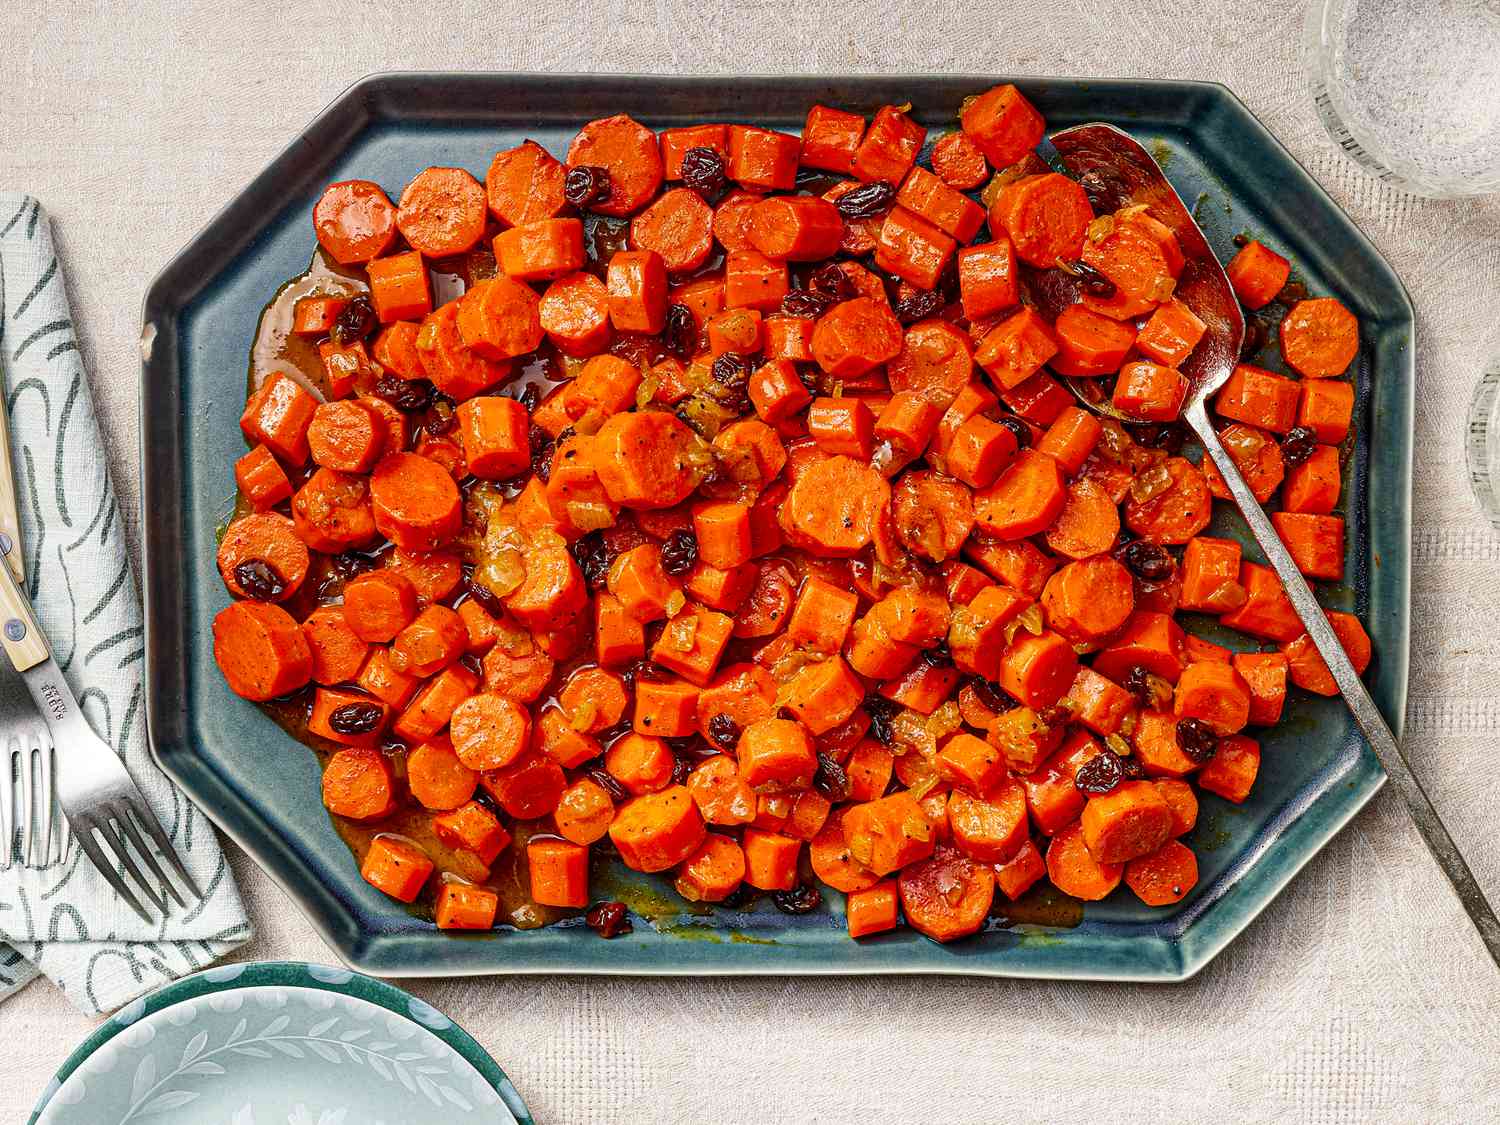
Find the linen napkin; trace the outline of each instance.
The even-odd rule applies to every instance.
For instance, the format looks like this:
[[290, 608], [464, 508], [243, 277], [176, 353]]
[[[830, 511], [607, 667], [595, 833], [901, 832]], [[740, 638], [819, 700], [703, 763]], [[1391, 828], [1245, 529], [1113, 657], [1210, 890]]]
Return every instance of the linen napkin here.
[[[185, 911], [174, 904], [167, 918], [148, 925], [123, 904], [73, 843], [61, 864], [44, 870], [0, 869], [0, 944], [0, 981], [0, 1001], [40, 973], [49, 976], [75, 1006], [92, 1015], [107, 1012], [175, 977], [198, 970], [249, 939], [251, 928], [212, 827], [150, 760], [144, 723], [144, 652], [142, 610], [120, 518], [47, 215], [35, 198], [0, 192], [0, 369], [11, 426], [11, 441], [28, 591], [62, 668], [97, 733], [119, 753], [207, 900]], [[66, 747], [58, 747], [58, 769], [67, 770]]]

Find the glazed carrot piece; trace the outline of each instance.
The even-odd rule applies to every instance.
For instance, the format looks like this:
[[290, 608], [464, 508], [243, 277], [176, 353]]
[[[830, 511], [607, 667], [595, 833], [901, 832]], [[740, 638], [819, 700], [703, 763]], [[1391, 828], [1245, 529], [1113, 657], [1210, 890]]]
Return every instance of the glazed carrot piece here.
[[396, 235], [397, 211], [378, 184], [364, 180], [350, 180], [330, 184], [314, 207], [313, 216], [314, 229], [319, 243], [335, 261], [342, 265], [363, 263], [384, 254], [393, 243]]
[[371, 260], [366, 267], [372, 301], [381, 324], [424, 318], [433, 308], [431, 286], [425, 263], [417, 250]]
[[628, 508], [668, 508], [686, 499], [705, 478], [711, 463], [697, 434], [673, 415], [660, 412], [632, 412], [611, 416], [595, 435], [596, 466], [600, 480], [612, 501]]
[[516, 282], [553, 280], [580, 270], [585, 263], [582, 222], [577, 218], [565, 217], [544, 219], [513, 227], [496, 235], [492, 241], [492, 247], [500, 272]]
[[1145, 905], [1155, 907], [1170, 905], [1179, 901], [1193, 888], [1199, 878], [1196, 858], [1191, 850], [1177, 840], [1169, 840], [1153, 853], [1135, 859], [1126, 864], [1124, 878], [1126, 884]]
[[983, 152], [968, 134], [959, 131], [945, 134], [934, 145], [929, 157], [934, 173], [947, 185], [960, 191], [967, 191], [980, 187], [985, 181], [989, 171], [988, 163]]
[[739, 741], [737, 753], [741, 777], [751, 786], [760, 786], [770, 782], [779, 782], [791, 787], [806, 787], [818, 765], [807, 729], [799, 722], [784, 719], [766, 718], [745, 727]]
[[1004, 84], [990, 89], [965, 103], [961, 116], [962, 129], [995, 168], [1004, 168], [1014, 163], [1036, 147], [1044, 133], [1043, 117], [1014, 85]]
[[493, 927], [499, 904], [497, 892], [464, 883], [444, 882], [439, 888], [434, 910], [434, 921], [439, 929], [485, 930]]
[[725, 195], [715, 208], [712, 227], [715, 240], [729, 253], [753, 248], [749, 236], [748, 222], [750, 209], [763, 198], [762, 193], [735, 188]]
[[1094, 671], [1122, 684], [1132, 666], [1140, 665], [1152, 674], [1175, 684], [1185, 667], [1184, 634], [1179, 624], [1167, 613], [1139, 610], [1132, 614], [1112, 644], [1097, 654], [1092, 665]]
[[1081, 260], [1116, 284], [1116, 294], [1105, 299], [1084, 292], [1082, 302], [1097, 311], [1123, 320], [1147, 311], [1169, 299], [1184, 260], [1175, 236], [1169, 228], [1141, 211], [1123, 219], [1117, 216], [1108, 232], [1098, 239], [1084, 239]]
[[812, 351], [817, 364], [832, 377], [846, 380], [862, 375], [899, 354], [905, 335], [889, 306], [865, 296], [838, 303], [817, 321], [812, 337]]
[[914, 392], [933, 402], [938, 408], [946, 408], [955, 396], [970, 384], [973, 371], [974, 348], [966, 333], [943, 320], [924, 320], [911, 325], [906, 331], [897, 354], [889, 359], [888, 373], [891, 390], [898, 392]]
[[1115, 373], [1137, 340], [1137, 334], [1133, 325], [1103, 316], [1081, 305], [1069, 305], [1055, 320], [1053, 330], [1057, 345], [1057, 353], [1047, 362], [1059, 374], [1078, 376], [1100, 376]]
[[1182, 302], [1174, 298], [1159, 306], [1152, 314], [1135, 338], [1135, 346], [1143, 355], [1168, 367], [1177, 368], [1189, 357], [1206, 331], [1206, 325]]
[[1326, 379], [1317, 379], [1303, 383], [1296, 424], [1313, 430], [1319, 442], [1335, 446], [1344, 440], [1350, 428], [1355, 396], [1353, 383]]
[[503, 631], [500, 621], [481, 605], [477, 599], [471, 597], [457, 605], [457, 611], [465, 626], [468, 636], [466, 650], [471, 655], [482, 655], [488, 652], [502, 635]]
[[821, 829], [809, 844], [809, 858], [813, 871], [820, 881], [840, 892], [851, 894], [866, 890], [878, 883], [880, 878], [852, 856], [844, 831], [847, 807], [833, 810]]
[[745, 829], [743, 837], [743, 853], [745, 868], [744, 883], [763, 890], [792, 890], [798, 882], [797, 864], [803, 841], [781, 833], [750, 827]]
[[609, 795], [596, 781], [582, 776], [563, 792], [554, 813], [554, 819], [559, 833], [573, 844], [585, 847], [604, 837], [615, 813], [615, 806]]
[[1065, 565], [1052, 575], [1043, 591], [1041, 602], [1047, 625], [1072, 643], [1086, 645], [1094, 644], [1115, 633], [1124, 625], [1135, 608], [1134, 583], [1130, 573], [1123, 565], [1108, 555], [1098, 554]]
[[880, 228], [875, 249], [875, 260], [877, 265], [921, 290], [930, 290], [936, 287], [956, 248], [955, 239], [939, 227], [916, 213], [898, 205], [891, 208]]
[[482, 692], [465, 698], [452, 712], [450, 734], [454, 751], [463, 764], [475, 771], [503, 769], [519, 759], [528, 746], [531, 732], [531, 719], [524, 707], [512, 700], [489, 692]]
[[727, 161], [728, 154], [727, 126], [720, 124], [699, 125], [665, 129], [659, 133], [658, 140], [662, 156], [665, 178], [669, 180], [679, 180], [683, 178], [683, 163], [687, 152], [694, 148], [709, 148]]
[[[1287, 659], [1289, 673], [1295, 685], [1318, 694], [1332, 696], [1338, 693], [1337, 684], [1307, 634], [1303, 633], [1279, 646]], [[1337, 637], [1358, 674], [1363, 674], [1372, 659], [1372, 644], [1361, 623], [1353, 615], [1336, 611], [1325, 611]]]
[[700, 686], [707, 684], [724, 653], [734, 626], [733, 620], [722, 614], [689, 605], [685, 610], [669, 621], [661, 636], [651, 649], [651, 659], [657, 664]]
[[292, 334], [317, 337], [326, 335], [331, 331], [339, 315], [349, 303], [349, 298], [323, 295], [302, 298], [294, 305]]
[[1039, 268], [1053, 268], [1059, 260], [1077, 260], [1082, 252], [1086, 257], [1085, 234], [1094, 216], [1086, 194], [1079, 184], [1057, 173], [1048, 172], [1015, 180], [1002, 190], [988, 210], [988, 224], [994, 237], [1007, 236], [1021, 261]]
[[540, 320], [539, 299], [531, 287], [502, 274], [475, 283], [458, 301], [455, 322], [462, 344], [481, 357], [492, 360], [505, 360], [534, 351], [543, 339], [544, 331]]
[[912, 167], [925, 139], [926, 129], [897, 107], [886, 105], [878, 109], [854, 154], [850, 168], [858, 179], [866, 182], [883, 180], [898, 184]]
[[307, 431], [318, 404], [317, 400], [297, 382], [283, 373], [277, 372], [271, 374], [250, 397], [239, 422], [247, 441], [264, 445], [277, 457], [299, 467], [307, 462], [309, 454]]
[[1010, 623], [1031, 604], [1030, 599], [1004, 587], [990, 586], [981, 591], [965, 606], [952, 612], [948, 642], [949, 650], [955, 665], [960, 671], [989, 680], [998, 679], [1001, 657]]
[[258, 511], [269, 509], [292, 495], [292, 487], [284, 471], [269, 448], [263, 444], [259, 444], [235, 462], [236, 486], [248, 502]]
[[393, 728], [396, 734], [409, 741], [417, 741], [434, 736], [446, 726], [455, 708], [476, 691], [480, 679], [462, 665], [455, 665], [444, 669], [423, 686], [398, 718]]
[[1063, 507], [1056, 520], [1046, 533], [1046, 543], [1055, 553], [1077, 560], [1089, 559], [1111, 548], [1119, 534], [1120, 524], [1118, 510], [1108, 494], [1088, 479], [1077, 479], [1069, 486]]
[[442, 605], [429, 605], [395, 636], [390, 653], [391, 665], [398, 671], [425, 677], [430, 676], [458, 659], [466, 650], [468, 635], [466, 626], [456, 612]]
[[856, 616], [858, 597], [854, 592], [839, 588], [820, 578], [809, 576], [799, 590], [787, 624], [786, 636], [795, 644], [818, 648], [826, 652], [836, 652], [842, 647]]
[[484, 865], [489, 866], [509, 844], [511, 836], [491, 811], [476, 801], [471, 801], [454, 810], [434, 817], [432, 821], [435, 837], [447, 847], [473, 852]]
[[1284, 435], [1294, 427], [1301, 388], [1297, 382], [1249, 364], [1237, 364], [1215, 401], [1215, 410], [1221, 416]]
[[407, 781], [412, 795], [426, 808], [441, 811], [456, 809], [470, 800], [478, 784], [478, 774], [459, 759], [447, 738], [440, 737], [419, 744], [407, 753]]
[[322, 800], [331, 813], [353, 820], [374, 820], [386, 815], [395, 807], [394, 784], [389, 762], [379, 750], [367, 747], [350, 747], [339, 750], [330, 757], [324, 767], [322, 778]]
[[902, 181], [896, 197], [896, 204], [920, 216], [960, 243], [971, 242], [985, 220], [985, 210], [961, 192], [949, 186], [936, 175], [919, 166], [913, 166]]
[[405, 839], [393, 836], [381, 835], [372, 840], [361, 867], [361, 876], [371, 885], [402, 902], [413, 902], [434, 869], [433, 863], [416, 845]]
[[527, 846], [529, 885], [531, 898], [538, 904], [562, 907], [582, 907], [588, 905], [588, 848], [564, 840], [548, 839], [532, 839]]
[[558, 701], [573, 727], [583, 733], [595, 734], [615, 726], [623, 720], [630, 703], [630, 693], [622, 675], [604, 668], [586, 666], [577, 669], [570, 675], [558, 693]]
[[1276, 641], [1291, 641], [1303, 631], [1300, 622], [1278, 578], [1270, 568], [1249, 562], [1242, 562], [1239, 583], [1246, 589], [1247, 599], [1242, 607], [1221, 615], [1221, 624], [1257, 636]]
[[323, 606], [313, 611], [302, 623], [301, 627], [311, 655], [313, 682], [327, 686], [353, 681], [364, 664], [369, 652], [369, 645], [347, 626], [341, 606]]
[[608, 173], [610, 193], [606, 199], [592, 203], [591, 209], [601, 214], [622, 217], [637, 211], [655, 196], [662, 183], [664, 172], [660, 150], [654, 133], [624, 113], [586, 123], [571, 142], [566, 159], [568, 167], [588, 166], [603, 167]]
[[817, 261], [833, 255], [839, 248], [843, 233], [843, 221], [835, 205], [817, 196], [773, 196], [761, 200], [752, 206], [747, 219], [749, 239], [753, 247], [767, 258], [778, 261]]
[[665, 320], [667, 301], [667, 281], [666, 268], [661, 256], [653, 250], [617, 250], [607, 267], [606, 282], [611, 320], [616, 330], [655, 334], [660, 332]]
[[1290, 262], [1258, 241], [1250, 241], [1243, 246], [1225, 268], [1225, 272], [1237, 297], [1246, 308], [1253, 310], [1263, 307], [1274, 299], [1286, 284], [1290, 273]]
[[485, 480], [503, 480], [517, 475], [530, 467], [529, 423], [525, 407], [514, 399], [497, 396], [484, 396], [461, 404], [456, 411], [464, 449], [464, 460], [470, 474]]
[[955, 557], [972, 530], [975, 520], [972, 492], [960, 482], [934, 472], [916, 471], [903, 475], [893, 492], [892, 512], [897, 536], [908, 550], [932, 562], [940, 562]]
[[1061, 470], [1054, 459], [1033, 449], [1021, 451], [993, 485], [975, 492], [974, 505], [976, 524], [983, 531], [1006, 540], [1023, 539], [1044, 531], [1053, 524], [1063, 509], [1067, 496]]
[[791, 361], [805, 363], [812, 362], [811, 342], [813, 322], [807, 318], [787, 315], [774, 315], [765, 319], [762, 325], [763, 353], [768, 361]]
[[1188, 387], [1186, 378], [1174, 368], [1142, 361], [1125, 364], [1121, 369], [1112, 394], [1113, 405], [1122, 412], [1140, 420], [1164, 422], [1175, 420], [1180, 412]]
[[285, 695], [305, 685], [311, 677], [314, 662], [305, 634], [294, 619], [278, 606], [266, 602], [242, 601], [232, 603], [214, 616], [213, 627], [215, 660], [232, 691], [244, 698], [261, 701]]
[[963, 313], [971, 322], [1011, 309], [1019, 303], [1018, 270], [1015, 250], [1007, 236], [1000, 232], [992, 242], [960, 249], [957, 253], [957, 267]]
[[971, 536], [964, 546], [964, 553], [989, 575], [998, 581], [1031, 598], [1039, 597], [1049, 576], [1060, 563], [1029, 541], [1007, 542], [981, 535]]
[[1062, 697], [1076, 676], [1078, 661], [1070, 643], [1058, 633], [1046, 632], [1039, 635], [1021, 634], [1001, 654], [999, 682], [1002, 688], [1025, 706], [1035, 709], [1050, 707]]
[[1057, 353], [1058, 344], [1051, 328], [1030, 307], [1023, 307], [987, 333], [975, 351], [974, 359], [986, 372], [1001, 391], [1017, 387], [1032, 376]]
[[482, 772], [481, 784], [507, 814], [516, 819], [532, 820], [551, 815], [568, 783], [562, 769], [552, 758], [533, 750], [526, 750], [506, 768]]
[[1331, 297], [1318, 297], [1292, 306], [1281, 320], [1281, 357], [1307, 380], [1324, 380], [1344, 374], [1359, 353], [1359, 323], [1351, 312]]
[[854, 155], [864, 134], [866, 122], [862, 116], [815, 103], [809, 110], [802, 130], [799, 161], [802, 166], [846, 174], [851, 174]]
[[787, 495], [779, 514], [779, 521], [788, 541], [817, 555], [835, 557], [855, 555], [872, 541], [876, 533], [876, 523], [888, 517], [891, 499], [890, 486], [876, 471], [846, 457], [837, 456], [813, 465], [801, 473]]
[[715, 833], [707, 833], [694, 852], [678, 866], [674, 886], [681, 896], [691, 902], [720, 902], [734, 892], [747, 877], [748, 859], [746, 851], [732, 838]]
[[665, 743], [660, 739], [631, 732], [612, 744], [605, 755], [605, 768], [630, 794], [637, 795], [662, 790], [672, 783], [675, 759]]
[[574, 272], [560, 277], [550, 283], [538, 304], [538, 320], [547, 338], [565, 355], [580, 357], [598, 355], [607, 347], [612, 337], [608, 292], [603, 282], [592, 273]]
[[1339, 500], [1342, 482], [1338, 451], [1332, 445], [1318, 445], [1308, 460], [1287, 470], [1282, 496], [1282, 507], [1285, 512], [1324, 514], [1332, 512]]
[[1075, 404], [1071, 394], [1046, 371], [1039, 371], [1021, 384], [1001, 392], [1000, 399], [1019, 417], [1038, 426], [1048, 426], [1066, 409]]
[[425, 317], [417, 335], [415, 347], [425, 375], [442, 392], [459, 401], [467, 399], [504, 381], [511, 375], [512, 365], [508, 360], [492, 360], [479, 355], [464, 344], [457, 322], [460, 301], [450, 301]]
[[1016, 457], [1017, 441], [1011, 429], [980, 415], [976, 415], [966, 420], [953, 434], [946, 450], [946, 467], [948, 472], [962, 482], [977, 488], [983, 488], [993, 483], [998, 475]]
[[702, 819], [708, 824], [723, 825], [738, 825], [750, 823], [756, 816], [756, 794], [741, 776], [734, 757], [729, 754], [721, 754], [707, 758], [692, 770], [687, 781], [687, 788], [697, 806]]
[[909, 925], [935, 941], [948, 942], [977, 932], [988, 915], [994, 892], [994, 871], [988, 865], [976, 862], [956, 849], [944, 846], [937, 849], [932, 856], [902, 869], [898, 881], [903, 911]]
[[619, 599], [601, 590], [594, 599], [594, 629], [597, 660], [601, 665], [622, 666], [645, 656], [645, 625], [628, 614]]
[[1198, 785], [1206, 791], [1214, 793], [1234, 803], [1242, 803], [1248, 796], [1259, 770], [1260, 758], [1259, 744], [1242, 734], [1221, 740], [1216, 754], [1200, 771], [1197, 778]]
[[[1219, 430], [1221, 441], [1254, 495], [1263, 505], [1282, 483], [1286, 469], [1281, 447], [1267, 431], [1233, 421]], [[1226, 500], [1232, 499], [1228, 487], [1213, 461], [1205, 456], [1200, 465], [1213, 496]]]
[[966, 732], [961, 732], [952, 736], [939, 751], [935, 760], [939, 773], [955, 786], [966, 790], [971, 794], [982, 797], [993, 794], [997, 788], [1009, 775], [1006, 763], [997, 749], [987, 742]]
[[846, 901], [846, 925], [851, 940], [894, 929], [899, 923], [899, 893], [897, 881], [885, 880], [869, 888], [848, 895]]
[[1184, 552], [1181, 565], [1182, 585], [1180, 605], [1183, 609], [1214, 613], [1236, 608], [1244, 603], [1245, 592], [1238, 582], [1241, 560], [1241, 549], [1238, 542], [1200, 535], [1189, 541]]
[[750, 355], [760, 350], [761, 332], [761, 313], [778, 309], [790, 286], [788, 268], [784, 262], [774, 260], [754, 249], [729, 251], [726, 258], [723, 291], [726, 311], [710, 318], [708, 324], [710, 350], [714, 357], [728, 350]]
[[416, 678], [397, 671], [390, 666], [387, 647], [375, 646], [359, 672], [355, 682], [359, 688], [397, 710], [405, 708], [417, 690], [419, 682]]
[[1070, 407], [1059, 414], [1036, 444], [1038, 450], [1054, 458], [1069, 475], [1077, 475], [1103, 434], [1103, 426], [1092, 412], [1076, 407]]
[[446, 257], [464, 253], [477, 244], [484, 231], [487, 209], [485, 189], [468, 171], [457, 168], [431, 167], [418, 174], [403, 191], [396, 216], [396, 225], [410, 247], [428, 257]]
[[678, 188], [666, 192], [632, 219], [629, 234], [630, 248], [639, 251], [652, 251], [659, 255], [667, 271], [674, 274], [686, 273], [696, 270], [705, 263], [713, 248], [714, 212], [697, 192], [687, 188]]
[[605, 354], [593, 357], [586, 362], [567, 386], [563, 397], [563, 410], [576, 422], [591, 413], [601, 418], [620, 413], [635, 405], [638, 388], [642, 380], [642, 371], [638, 366], [617, 356]]
[[1024, 787], [1012, 778], [1004, 777], [979, 796], [957, 789], [949, 796], [948, 816], [955, 844], [969, 857], [983, 863], [1004, 863], [1012, 857], [1028, 839], [1027, 807]]
[[1182, 457], [1171, 457], [1158, 468], [1163, 474], [1161, 490], [1142, 502], [1133, 493], [1126, 503], [1124, 517], [1125, 525], [1138, 536], [1163, 544], [1185, 544], [1206, 527], [1212, 514], [1212, 501], [1205, 478], [1196, 466]]
[[[345, 619], [353, 632], [366, 641], [375, 642], [391, 641], [415, 620], [417, 613], [417, 591], [411, 581], [400, 573], [387, 569], [358, 575], [345, 584], [343, 610]], [[397, 671], [407, 671], [393, 662], [392, 667]]]
[[1283, 512], [1271, 513], [1271, 522], [1301, 572], [1308, 577], [1341, 582], [1344, 572], [1344, 520], [1337, 516], [1307, 513]]
[[609, 592], [619, 600], [626, 614], [642, 622], [661, 620], [667, 616], [667, 604], [677, 588], [662, 568], [660, 546], [646, 542], [623, 553], [612, 562], [605, 581]]
[[850, 858], [877, 876], [888, 874], [931, 855], [935, 846], [935, 830], [922, 807], [909, 791], [901, 791], [890, 796], [847, 807], [841, 824]]
[[312, 461], [320, 466], [345, 472], [355, 473], [368, 472], [383, 453], [386, 439], [385, 420], [370, 407], [359, 401], [341, 400], [318, 404], [306, 433]]
[[411, 379], [423, 377], [423, 370], [416, 349], [416, 339], [419, 333], [419, 326], [409, 321], [398, 321], [381, 328], [370, 351], [376, 362], [402, 378]]
[[806, 665], [786, 686], [786, 707], [815, 735], [820, 735], [839, 726], [851, 717], [864, 699], [864, 686], [841, 658], [835, 655], [829, 659]]
[[1047, 740], [1042, 748], [1043, 760], [1029, 772], [1017, 778], [1024, 791], [1028, 812], [1041, 833], [1050, 836], [1075, 823], [1082, 811], [1086, 798], [1075, 784], [1075, 777], [1084, 764], [1103, 751], [1097, 741], [1081, 731], [1076, 731], [1063, 743], [1060, 730]]
[[1251, 698], [1249, 689], [1231, 663], [1201, 662], [1188, 663], [1177, 683], [1174, 698], [1174, 712], [1180, 719], [1193, 718], [1204, 722], [1220, 736], [1235, 734], [1248, 723]]
[[1250, 692], [1249, 725], [1273, 725], [1280, 721], [1285, 699], [1288, 673], [1288, 658], [1282, 653], [1237, 653], [1230, 658], [1234, 668], [1244, 681]]
[[486, 654], [483, 663], [485, 689], [523, 703], [534, 702], [552, 678], [555, 662], [540, 649], [533, 646], [522, 652], [513, 653], [498, 643]]
[[728, 127], [728, 154], [727, 175], [743, 187], [767, 191], [789, 191], [794, 187], [801, 146], [800, 137], [755, 127], [732, 125]]
[[1124, 874], [1122, 864], [1096, 860], [1086, 845], [1081, 824], [1076, 822], [1054, 835], [1046, 854], [1046, 865], [1049, 879], [1064, 893], [1086, 901], [1097, 901], [1106, 897], [1118, 887]]
[[[285, 601], [295, 594], [306, 579], [310, 562], [307, 546], [298, 535], [293, 521], [277, 513], [269, 512], [244, 516], [229, 525], [220, 542], [216, 557], [218, 569], [229, 592], [237, 597], [259, 596], [270, 601]], [[257, 586], [248, 591], [241, 582], [241, 567], [250, 581], [272, 579], [275, 593], [265, 594]]]
[[[799, 377], [795, 363], [785, 358], [773, 359], [759, 367], [752, 375], [748, 387], [749, 398], [758, 416], [768, 424], [774, 425], [799, 412], [812, 400], [812, 396]], [[766, 321], [767, 328], [777, 321]]]
[[672, 786], [663, 791], [634, 798], [621, 806], [609, 830], [610, 837], [626, 865], [636, 870], [648, 872], [662, 871], [681, 863], [698, 847], [705, 834], [703, 820], [686, 786]]
[[490, 164], [485, 181], [486, 198], [490, 212], [506, 226], [519, 226], [529, 222], [556, 217], [566, 209], [567, 203], [563, 193], [566, 168], [535, 141], [526, 140], [519, 146], [497, 153]]

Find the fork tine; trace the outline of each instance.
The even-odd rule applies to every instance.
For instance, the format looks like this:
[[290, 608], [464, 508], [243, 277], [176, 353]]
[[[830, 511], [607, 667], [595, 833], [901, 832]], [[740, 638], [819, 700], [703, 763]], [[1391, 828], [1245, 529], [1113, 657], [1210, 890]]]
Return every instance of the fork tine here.
[[33, 852], [35, 817], [35, 794], [33, 753], [30, 745], [23, 740], [20, 747], [19, 825], [21, 836], [22, 865], [30, 868], [33, 864]]
[[140, 795], [136, 793], [127, 798], [126, 803], [157, 845], [158, 849], [191, 895], [198, 900], [202, 900], [204, 896], [182, 862], [170, 840], [152, 811]]
[[13, 775], [15, 765], [11, 748], [8, 743], [0, 747], [0, 869], [9, 869], [12, 864], [12, 854], [15, 842], [15, 785]]
[[32, 735], [37, 743], [36, 747], [39, 765], [40, 784], [38, 816], [35, 832], [39, 839], [36, 852], [39, 867], [51, 862], [54, 825], [53, 817], [54, 797], [53, 770], [53, 746]]
[[98, 825], [87, 818], [81, 818], [73, 835], [93, 865], [128, 906], [149, 925], [156, 920], [145, 910], [115, 870], [113, 865], [100, 848], [93, 834]]
[[53, 828], [54, 848], [53, 863], [62, 864], [66, 859], [70, 848], [70, 826], [61, 803], [61, 797], [54, 792]]
[[[125, 799], [111, 809], [118, 821], [119, 825], [162, 888], [181, 907], [186, 907], [186, 903], [161, 867], [153, 853], [131, 818], [131, 802]], [[161, 902], [165, 910], [165, 897]]]
[[109, 846], [124, 873], [148, 903], [165, 915], [167, 905], [165, 897], [150, 884], [131, 854], [128, 842], [115, 825], [113, 819], [117, 811], [107, 806], [101, 810], [99, 822], [102, 837]]

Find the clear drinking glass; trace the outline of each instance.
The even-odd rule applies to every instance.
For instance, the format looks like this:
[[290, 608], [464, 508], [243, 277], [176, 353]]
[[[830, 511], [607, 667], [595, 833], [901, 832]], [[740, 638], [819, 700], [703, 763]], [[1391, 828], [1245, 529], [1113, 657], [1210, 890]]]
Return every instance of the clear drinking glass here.
[[1386, 183], [1428, 197], [1447, 198], [1500, 192], [1500, 0], [1312, 0], [1306, 23], [1305, 60], [1318, 113], [1334, 142], [1353, 160]]

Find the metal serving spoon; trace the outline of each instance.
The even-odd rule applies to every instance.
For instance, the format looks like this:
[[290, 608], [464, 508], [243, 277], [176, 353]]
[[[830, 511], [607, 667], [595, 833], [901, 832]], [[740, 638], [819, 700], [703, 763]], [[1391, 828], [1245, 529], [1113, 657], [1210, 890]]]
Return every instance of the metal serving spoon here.
[[[1059, 132], [1050, 138], [1062, 163], [1103, 204], [1098, 209], [1107, 214], [1131, 204], [1144, 204], [1150, 215], [1174, 231], [1186, 260], [1174, 293], [1208, 326], [1203, 339], [1180, 369], [1190, 383], [1182, 415], [1224, 479], [1254, 537], [1280, 579], [1301, 622], [1330, 671], [1358, 725], [1405, 804], [1420, 834], [1452, 885], [1495, 962], [1500, 966], [1500, 922], [1402, 753], [1392, 733], [1344, 651], [1308, 585], [1211, 425], [1207, 409], [1209, 397], [1226, 382], [1239, 358], [1244, 329], [1243, 314], [1225, 274], [1204, 235], [1154, 159], [1128, 134], [1110, 124], [1088, 123]], [[1058, 270], [1036, 275], [1029, 296], [1051, 317], [1076, 299], [1076, 283]], [[1118, 420], [1132, 421], [1103, 397], [1098, 379], [1065, 378], [1070, 389], [1085, 407]]]

